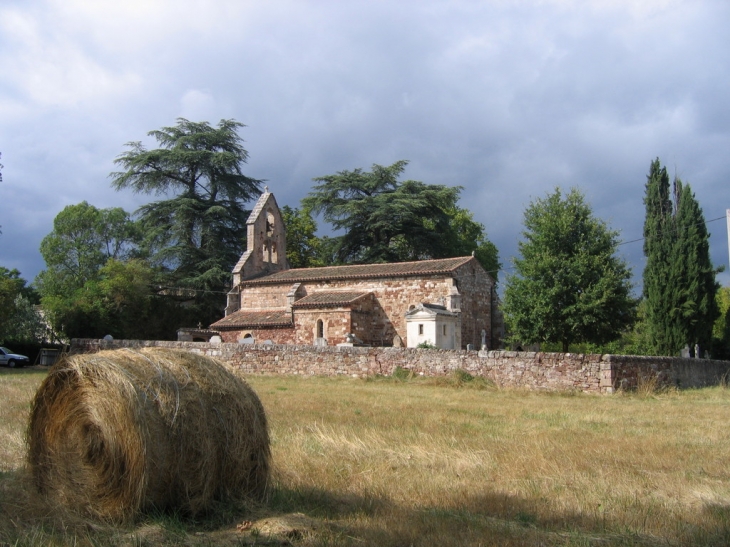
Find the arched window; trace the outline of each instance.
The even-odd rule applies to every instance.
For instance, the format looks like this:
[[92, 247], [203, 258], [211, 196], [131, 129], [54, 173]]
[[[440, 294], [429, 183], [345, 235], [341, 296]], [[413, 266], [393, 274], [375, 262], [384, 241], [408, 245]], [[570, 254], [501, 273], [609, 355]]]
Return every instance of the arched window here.
[[316, 330], [316, 334], [317, 338], [324, 338], [324, 326], [323, 322], [320, 318], [317, 322]]
[[269, 209], [266, 214], [266, 235], [270, 237], [273, 235], [274, 228], [275, 222], [275, 218], [272, 211]]

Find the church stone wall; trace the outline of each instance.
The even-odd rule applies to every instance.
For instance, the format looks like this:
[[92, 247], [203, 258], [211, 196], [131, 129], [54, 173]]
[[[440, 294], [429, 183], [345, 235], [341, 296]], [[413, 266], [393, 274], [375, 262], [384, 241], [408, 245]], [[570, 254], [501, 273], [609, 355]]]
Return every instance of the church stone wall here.
[[[297, 293], [299, 298], [316, 292], [344, 290], [358, 292], [372, 292], [374, 296], [370, 317], [360, 319], [355, 326], [351, 323], [348, 332], [339, 327], [345, 323], [341, 318], [333, 319], [331, 325], [337, 334], [327, 337], [331, 345], [349, 332], [353, 332], [361, 339], [373, 345], [391, 345], [396, 334], [406, 343], [407, 333], [405, 313], [412, 307], [422, 302], [447, 305], [453, 281], [451, 277], [403, 277], [399, 278], [334, 280], [325, 282], [302, 282]], [[464, 317], [468, 318], [468, 338], [462, 337], [462, 344], [472, 343], [476, 349], [480, 347], [481, 329], [485, 329], [490, 337], [491, 296], [492, 280], [483, 270], [472, 266], [463, 272], [459, 272], [458, 282]], [[244, 286], [241, 296], [241, 309], [256, 309], [285, 308], [286, 298], [291, 286], [287, 285], [256, 285]], [[305, 326], [303, 334], [296, 337], [297, 343], [311, 344], [309, 318], [297, 319], [305, 314], [304, 310], [296, 310], [297, 325]]]
[[315, 309], [297, 310], [295, 314], [295, 326], [296, 332], [295, 343], [301, 345], [313, 345], [317, 332], [317, 324], [320, 319], [323, 323], [323, 337], [326, 341], [328, 345], [335, 345], [339, 343], [345, 342], [345, 337], [351, 330], [351, 312], [349, 309], [337, 308], [327, 308], [323, 309]]
[[278, 285], [259, 285], [245, 286], [241, 292], [240, 296], [241, 302], [240, 309], [250, 310], [285, 309], [287, 305], [287, 296], [291, 284], [286, 286]]
[[491, 277], [482, 268], [478, 267], [473, 260], [459, 268], [456, 273], [457, 288], [462, 295], [461, 300], [461, 314], [462, 345], [472, 344], [473, 348], [481, 349], [481, 330], [486, 331], [486, 340], [489, 348], [497, 347], [498, 341], [493, 339], [492, 332], [492, 293], [494, 289], [494, 283]]

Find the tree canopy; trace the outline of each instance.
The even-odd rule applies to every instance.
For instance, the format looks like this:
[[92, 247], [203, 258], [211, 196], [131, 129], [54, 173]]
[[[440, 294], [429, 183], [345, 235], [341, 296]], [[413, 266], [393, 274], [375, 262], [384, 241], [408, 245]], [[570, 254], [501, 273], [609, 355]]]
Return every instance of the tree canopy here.
[[30, 343], [39, 341], [45, 333], [45, 327], [39, 314], [35, 307], [38, 302], [38, 296], [35, 290], [27, 285], [17, 269], [10, 269], [0, 266], [0, 344], [12, 342]]
[[730, 287], [722, 287], [718, 290], [716, 298], [719, 312], [718, 317], [713, 325], [713, 337], [712, 354], [713, 358], [728, 360], [730, 359]]
[[139, 239], [137, 227], [127, 212], [120, 208], [98, 209], [85, 201], [78, 204], [66, 206], [55, 218], [53, 231], [42, 240], [40, 250], [46, 264], [52, 271], [55, 283], [62, 282], [80, 286], [93, 277], [109, 258], [126, 259], [132, 254]]
[[483, 226], [473, 220], [471, 213], [457, 206], [461, 188], [426, 184], [417, 180], [399, 181], [408, 161], [401, 160], [389, 166], [373, 165], [369, 172], [358, 169], [315, 178], [318, 183], [302, 202], [304, 208], [322, 216], [336, 231], [345, 231], [342, 235], [331, 238], [333, 259], [339, 263], [360, 263], [397, 262], [467, 255], [474, 251], [482, 263], [496, 276], [499, 265], [496, 247], [487, 240]]
[[306, 268], [326, 265], [321, 256], [321, 239], [316, 236], [317, 224], [308, 210], [283, 206], [281, 212], [284, 225], [286, 229], [286, 240], [287, 260], [291, 268]]
[[677, 355], [683, 347], [688, 346], [692, 352], [696, 343], [706, 350], [711, 346], [713, 324], [719, 315], [716, 296], [719, 285], [715, 282], [715, 272], [709, 257], [709, 236], [702, 211], [689, 185], [676, 178], [673, 183], [671, 195], [669, 180], [666, 170], [657, 159], [652, 162], [645, 189], [644, 255], [648, 258], [643, 274], [643, 292], [646, 303], [648, 328], [653, 342], [653, 353], [661, 355]]
[[563, 351], [567, 351], [570, 344], [586, 342], [601, 344], [617, 339], [634, 321], [636, 302], [631, 296], [630, 271], [625, 261], [617, 256], [617, 233], [609, 228], [602, 220], [595, 218], [582, 193], [574, 188], [565, 196], [557, 189], [543, 199], [533, 200], [524, 212], [524, 240], [519, 243], [520, 258], [514, 260], [516, 274], [508, 278], [504, 296], [503, 307], [510, 333], [515, 340], [526, 344], [550, 342], [561, 344]]
[[180, 117], [176, 125], [149, 132], [160, 147], [149, 151], [141, 142], [128, 143], [129, 150], [114, 160], [123, 170], [111, 174], [113, 188], [128, 189], [141, 193], [167, 196], [169, 198], [143, 205], [137, 212], [152, 261], [170, 271], [169, 285], [196, 290], [196, 300], [201, 309], [203, 323], [218, 319], [224, 306], [223, 294], [230, 282], [230, 272], [245, 244], [247, 212], [243, 204], [259, 195], [261, 181], [244, 175], [242, 169], [249, 156], [237, 131], [245, 125], [233, 120], [221, 120], [216, 128], [205, 122], [192, 122]]
[[97, 335], [103, 336], [110, 333], [100, 314], [92, 312], [103, 303], [92, 298], [90, 288], [100, 279], [100, 272], [110, 260], [125, 261], [137, 255], [137, 246], [140, 236], [136, 225], [127, 212], [120, 208], [99, 209], [85, 202], [65, 207], [54, 219], [54, 229], [42, 240], [40, 250], [46, 264], [46, 270], [40, 272], [35, 282], [41, 297], [41, 302], [54, 329], [71, 337]]

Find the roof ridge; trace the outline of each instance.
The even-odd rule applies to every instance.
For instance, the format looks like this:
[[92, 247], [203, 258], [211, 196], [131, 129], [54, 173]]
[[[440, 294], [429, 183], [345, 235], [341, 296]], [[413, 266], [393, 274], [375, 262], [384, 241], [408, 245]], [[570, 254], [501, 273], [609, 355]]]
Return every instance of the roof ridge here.
[[256, 219], [261, 212], [268, 198], [272, 194], [269, 191], [268, 186], [265, 186], [265, 189], [257, 201], [248, 218], [246, 223], [249, 224], [254, 223]]
[[466, 256], [418, 261], [387, 263], [361, 264], [290, 269], [277, 272], [253, 279], [242, 280], [242, 285], [260, 285], [272, 283], [322, 280], [333, 279], [381, 278], [407, 276], [449, 274], [475, 258], [471, 256]]
[[386, 267], [391, 266], [403, 266], [413, 264], [421, 264], [433, 262], [454, 261], [460, 260], [467, 261], [474, 257], [470, 256], [453, 257], [432, 259], [427, 259], [414, 261], [396, 262], [372, 263], [335, 265], [327, 266], [319, 266], [307, 268], [290, 268], [288, 272], [302, 271], [307, 270], [307, 271], [323, 269], [335, 269], [360, 268], [370, 266], [382, 266]]

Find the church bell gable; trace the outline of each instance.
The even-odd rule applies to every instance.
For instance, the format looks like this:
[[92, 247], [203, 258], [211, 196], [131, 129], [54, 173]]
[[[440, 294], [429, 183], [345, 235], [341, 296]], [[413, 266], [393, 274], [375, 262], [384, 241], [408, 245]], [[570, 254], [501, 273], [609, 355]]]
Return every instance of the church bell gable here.
[[286, 257], [286, 232], [281, 214], [273, 194], [265, 186], [265, 191], [258, 200], [247, 221], [247, 248], [233, 270], [233, 285], [236, 286], [243, 280], [290, 269]]

